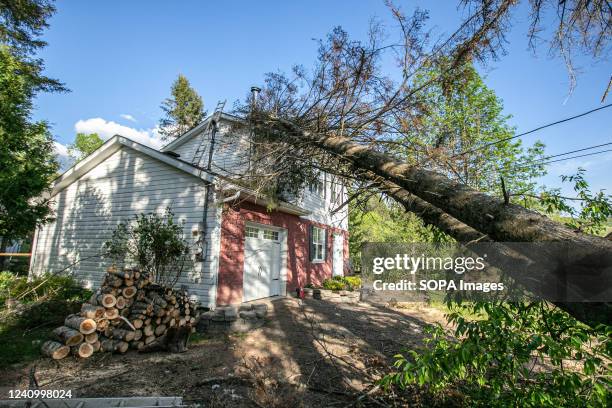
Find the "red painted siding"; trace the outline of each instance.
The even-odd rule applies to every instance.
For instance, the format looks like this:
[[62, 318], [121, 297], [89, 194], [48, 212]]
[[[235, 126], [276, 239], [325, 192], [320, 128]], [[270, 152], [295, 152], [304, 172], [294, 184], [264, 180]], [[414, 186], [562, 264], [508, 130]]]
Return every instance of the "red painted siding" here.
[[[297, 216], [276, 211], [268, 212], [264, 207], [245, 202], [235, 206], [225, 205], [222, 217], [220, 255], [217, 294], [217, 305], [235, 304], [242, 302], [244, 255], [244, 230], [246, 222], [253, 222], [287, 229], [287, 293], [294, 291], [296, 287], [302, 287], [309, 283], [320, 284], [323, 280], [332, 276], [332, 254], [333, 232], [344, 233], [344, 265], [346, 271], [348, 254], [348, 233], [343, 230], [305, 220]], [[321, 263], [313, 263], [309, 261], [308, 229], [310, 224], [327, 229], [327, 238], [326, 261]]]

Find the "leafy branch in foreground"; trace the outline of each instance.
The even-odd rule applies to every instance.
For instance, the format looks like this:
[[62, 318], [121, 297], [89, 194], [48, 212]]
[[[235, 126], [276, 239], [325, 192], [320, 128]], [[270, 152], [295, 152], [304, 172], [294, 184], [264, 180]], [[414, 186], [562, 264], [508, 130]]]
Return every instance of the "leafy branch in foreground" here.
[[[515, 303], [493, 302], [462, 302], [449, 298], [446, 303], [450, 310], [446, 321], [455, 328], [448, 334], [440, 325], [429, 327], [424, 350], [407, 350], [402, 354], [396, 355], [395, 372], [386, 376], [381, 383], [387, 387], [397, 386], [401, 389], [411, 386], [421, 387], [442, 400], [451, 388], [461, 391], [466, 406], [534, 407], [549, 406], [585, 406], [592, 407], [607, 406], [610, 395], [612, 362], [612, 327], [606, 324], [591, 327], [580, 322], [562, 310], [546, 302]], [[543, 212], [554, 213], [561, 211], [571, 216], [568, 225], [589, 232], [600, 232], [612, 211], [612, 202], [603, 192], [592, 194], [584, 177], [584, 170], [580, 168], [577, 175], [561, 177], [563, 181], [573, 182], [581, 207], [577, 209], [567, 203], [568, 199], [555, 191], [536, 196]], [[469, 320], [466, 316], [477, 316]]]
[[[402, 388], [412, 385], [427, 386], [433, 394], [443, 395], [445, 391], [452, 387], [464, 394], [466, 406], [605, 406], [610, 386], [610, 360], [612, 349], [612, 328], [603, 324], [593, 328], [586, 326], [556, 307], [540, 302], [525, 304], [515, 303], [497, 304], [479, 302], [472, 304], [450, 304], [451, 312], [447, 317], [448, 322], [454, 325], [453, 339], [439, 325], [430, 327], [425, 349], [420, 351], [410, 350], [405, 355], [397, 354], [395, 366], [398, 371], [384, 378], [382, 383], [387, 386], [394, 384]], [[471, 321], [464, 317], [465, 312], [487, 317]]]

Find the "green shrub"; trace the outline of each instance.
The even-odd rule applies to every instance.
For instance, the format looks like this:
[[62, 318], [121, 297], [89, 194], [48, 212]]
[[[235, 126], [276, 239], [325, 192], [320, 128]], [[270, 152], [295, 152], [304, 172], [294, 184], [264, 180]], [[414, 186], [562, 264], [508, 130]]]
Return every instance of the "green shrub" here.
[[41, 300], [52, 300], [83, 301], [87, 299], [91, 296], [92, 292], [86, 289], [82, 288], [80, 284], [70, 276], [45, 274], [30, 281], [25, 277], [16, 275], [10, 272], [0, 272], [0, 306], [4, 305], [7, 299], [11, 298], [19, 301], [23, 303], [28, 303]]
[[343, 278], [351, 287], [353, 289], [357, 289], [361, 288], [362, 284], [362, 281], [360, 277], [356, 276], [347, 276]]
[[361, 278], [354, 276], [345, 277], [343, 276], [335, 276], [330, 279], [324, 280], [322, 285], [324, 289], [335, 290], [345, 290], [352, 291], [361, 287]]
[[327, 279], [323, 281], [322, 285], [324, 289], [333, 290], [343, 290], [345, 289], [345, 285], [343, 282], [336, 279]]

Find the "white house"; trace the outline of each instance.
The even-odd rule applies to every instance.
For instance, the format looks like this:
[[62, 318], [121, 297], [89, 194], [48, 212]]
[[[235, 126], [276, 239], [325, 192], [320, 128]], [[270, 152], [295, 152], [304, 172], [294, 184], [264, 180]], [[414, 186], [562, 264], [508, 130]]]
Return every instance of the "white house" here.
[[59, 271], [66, 268], [90, 287], [97, 287], [111, 261], [99, 256], [117, 224], [140, 213], [160, 212], [169, 206], [178, 219], [184, 222], [184, 234], [192, 243], [203, 242], [200, 257], [194, 250], [193, 265], [179, 280], [202, 305], [212, 307], [285, 294], [309, 283], [319, 283], [330, 275], [343, 275], [348, 255], [347, 208], [331, 213], [346, 197], [345, 187], [325, 174], [320, 174], [320, 181], [307, 188], [292, 202], [281, 202], [270, 212], [268, 200], [233, 182], [242, 172], [247, 171], [250, 145], [250, 135], [232, 130], [231, 123], [241, 119], [223, 113], [215, 119], [211, 117], [158, 151], [116, 134], [91, 155], [76, 164], [56, 180], [51, 192], [56, 220], [36, 231], [33, 247], [30, 274]]

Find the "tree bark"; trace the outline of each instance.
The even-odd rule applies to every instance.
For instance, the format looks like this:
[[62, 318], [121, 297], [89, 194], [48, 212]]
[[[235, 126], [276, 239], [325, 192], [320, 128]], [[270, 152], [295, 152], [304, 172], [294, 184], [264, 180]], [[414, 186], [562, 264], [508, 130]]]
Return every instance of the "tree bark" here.
[[69, 327], [64, 326], [60, 326], [53, 331], [54, 336], [63, 343], [68, 346], [73, 346], [82, 342], [84, 337], [80, 332]]
[[528, 242], [563, 241], [587, 248], [593, 247], [612, 250], [612, 243], [602, 238], [575, 231], [536, 212], [514, 204], [505, 204], [503, 200], [475, 190], [468, 186], [454, 181], [443, 175], [395, 161], [392, 157], [363, 145], [358, 144], [345, 137], [318, 135], [305, 131], [288, 121], [279, 119], [257, 123], [264, 134], [267, 128], [281, 128], [277, 133], [278, 139], [287, 142], [303, 143], [308, 141], [312, 146], [335, 156], [339, 156], [345, 161], [350, 163], [356, 168], [366, 170], [373, 174], [398, 185], [407, 191], [474, 229], [491, 237], [494, 241], [507, 242]]
[[57, 360], [65, 358], [70, 352], [70, 347], [60, 343], [53, 341], [46, 341], [42, 346], [41, 351], [43, 355], [50, 357]]

